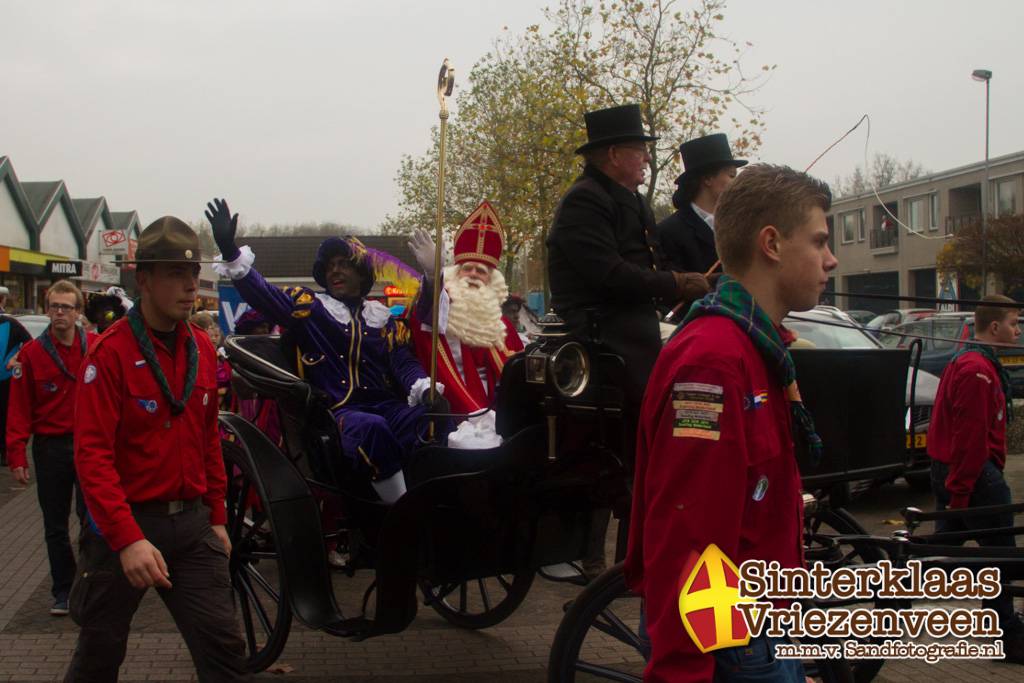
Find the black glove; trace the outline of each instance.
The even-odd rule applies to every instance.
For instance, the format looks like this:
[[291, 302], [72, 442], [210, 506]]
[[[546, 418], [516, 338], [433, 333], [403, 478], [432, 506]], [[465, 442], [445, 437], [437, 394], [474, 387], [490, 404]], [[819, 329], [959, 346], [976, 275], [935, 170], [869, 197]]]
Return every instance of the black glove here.
[[214, 198], [208, 205], [205, 214], [211, 225], [214, 239], [221, 252], [222, 260], [227, 263], [236, 260], [241, 253], [235, 242], [238, 214], [231, 215], [226, 200]]
[[423, 404], [428, 414], [446, 415], [451, 413], [451, 409], [450, 404], [446, 398], [439, 392], [436, 393], [433, 402], [429, 398], [429, 389], [424, 395]]

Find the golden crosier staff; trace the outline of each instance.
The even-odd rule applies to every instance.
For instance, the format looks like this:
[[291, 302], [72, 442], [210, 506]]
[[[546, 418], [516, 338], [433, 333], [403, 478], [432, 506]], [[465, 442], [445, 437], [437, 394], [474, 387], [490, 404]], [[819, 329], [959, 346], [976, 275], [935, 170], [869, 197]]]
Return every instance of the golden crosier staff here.
[[[452, 94], [454, 86], [454, 71], [446, 57], [441, 66], [437, 82], [437, 95], [440, 106], [439, 116], [440, 122], [440, 139], [438, 177], [438, 195], [436, 221], [433, 292], [429, 395], [432, 404], [436, 398], [437, 355], [439, 340], [439, 304], [442, 279], [441, 262], [441, 251], [443, 244], [444, 194], [447, 122], [449, 115], [446, 98]], [[430, 436], [433, 437], [434, 425], [432, 420], [430, 426]]]

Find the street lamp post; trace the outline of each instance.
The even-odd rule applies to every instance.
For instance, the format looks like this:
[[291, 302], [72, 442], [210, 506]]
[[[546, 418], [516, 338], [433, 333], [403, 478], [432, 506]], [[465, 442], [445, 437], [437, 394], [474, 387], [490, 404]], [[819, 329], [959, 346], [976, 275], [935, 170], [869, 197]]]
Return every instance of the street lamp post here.
[[985, 83], [986, 102], [985, 113], [985, 177], [982, 189], [982, 278], [981, 295], [985, 296], [987, 292], [987, 218], [989, 202], [989, 102], [990, 81], [992, 76], [992, 71], [983, 69], [977, 69], [972, 72], [972, 79]]

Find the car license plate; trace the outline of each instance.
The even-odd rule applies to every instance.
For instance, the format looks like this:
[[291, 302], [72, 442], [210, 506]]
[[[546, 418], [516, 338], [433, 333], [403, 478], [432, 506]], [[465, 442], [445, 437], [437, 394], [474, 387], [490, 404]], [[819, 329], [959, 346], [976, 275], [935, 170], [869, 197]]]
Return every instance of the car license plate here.
[[1006, 365], [1015, 366], [1020, 366], [1024, 365], [1024, 356], [1004, 356], [999, 358], [1002, 364]]
[[921, 449], [926, 447], [927, 433], [918, 433], [914, 435], [913, 444], [912, 446], [911, 436], [908, 432], [906, 436], [906, 448], [909, 449], [913, 448], [916, 449]]

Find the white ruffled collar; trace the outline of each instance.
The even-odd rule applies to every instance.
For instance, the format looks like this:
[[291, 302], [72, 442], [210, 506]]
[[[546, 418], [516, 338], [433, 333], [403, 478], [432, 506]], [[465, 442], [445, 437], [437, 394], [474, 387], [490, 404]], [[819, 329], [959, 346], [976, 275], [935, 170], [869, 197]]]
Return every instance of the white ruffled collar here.
[[[361, 317], [368, 326], [379, 329], [385, 326], [391, 316], [390, 309], [378, 301], [368, 300], [363, 302]], [[333, 317], [342, 324], [349, 324], [352, 320], [351, 312], [345, 304], [326, 293], [317, 293], [316, 297]]]

